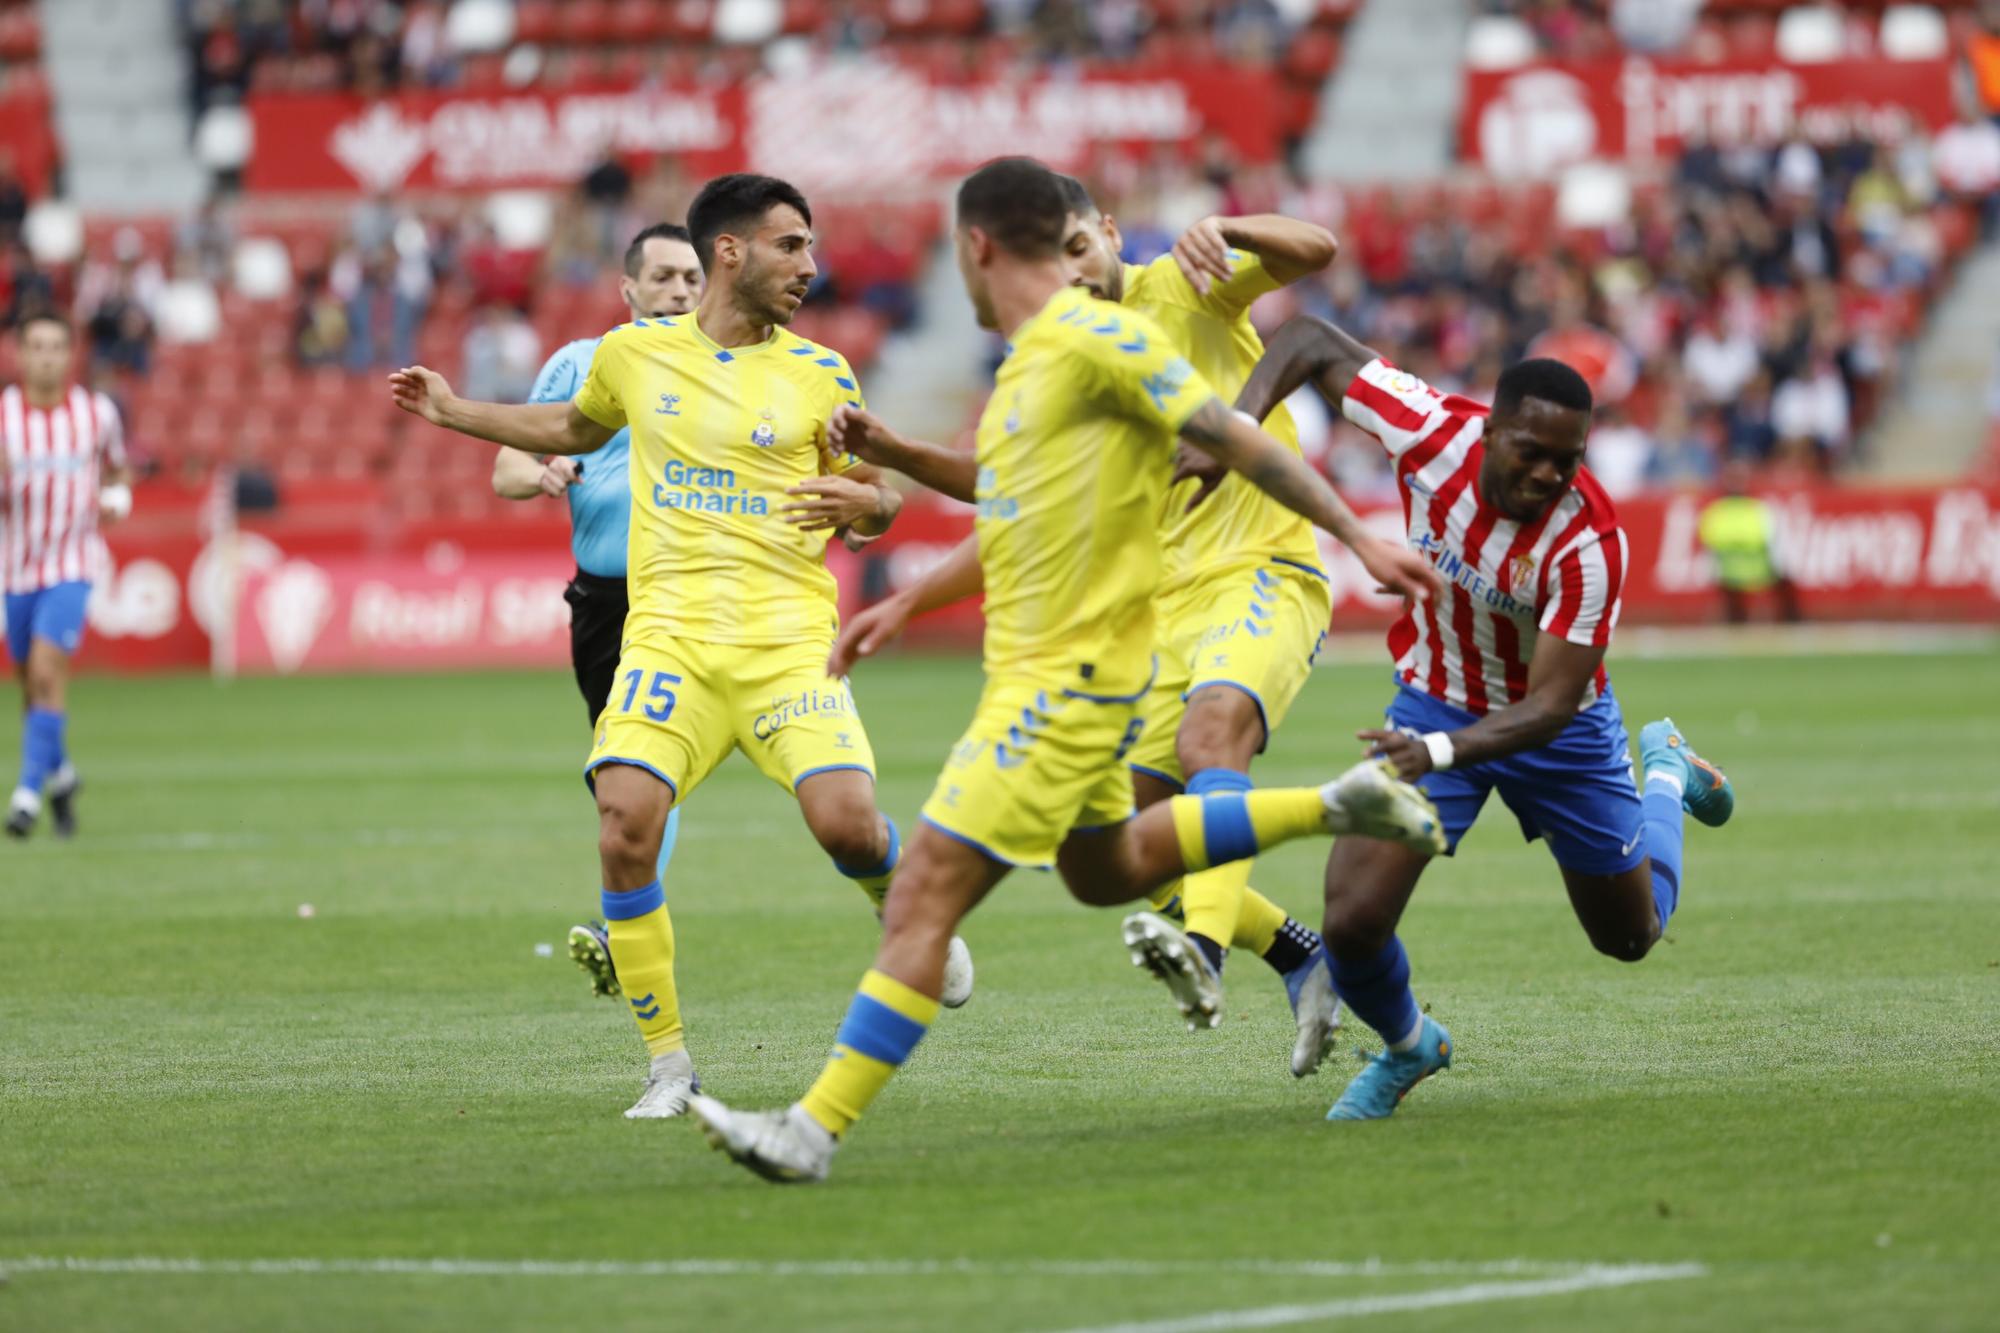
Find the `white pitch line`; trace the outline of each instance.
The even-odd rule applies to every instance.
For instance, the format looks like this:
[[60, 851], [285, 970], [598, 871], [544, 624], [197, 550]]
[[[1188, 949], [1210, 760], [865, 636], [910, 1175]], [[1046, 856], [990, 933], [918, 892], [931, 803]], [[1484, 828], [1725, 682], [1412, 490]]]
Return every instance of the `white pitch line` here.
[[1525, 1281], [1479, 1283], [1435, 1290], [1353, 1298], [1314, 1304], [1293, 1304], [1209, 1313], [1187, 1317], [1070, 1329], [1065, 1333], [1223, 1333], [1383, 1314], [1550, 1296], [1705, 1276], [1708, 1271], [1698, 1263], [1668, 1266], [1641, 1265], [1595, 1268], [1567, 1276]]
[[779, 1260], [689, 1259], [646, 1261], [594, 1261], [391, 1258], [361, 1259], [313, 1258], [215, 1259], [166, 1257], [0, 1256], [0, 1273], [62, 1272], [113, 1275], [211, 1275], [228, 1276], [405, 1275], [459, 1277], [625, 1278], [630, 1277], [881, 1277], [1007, 1275], [1054, 1277], [1139, 1277], [1211, 1272], [1315, 1278], [1391, 1278], [1449, 1276], [1565, 1276], [1571, 1278], [1654, 1271], [1573, 1261], [1526, 1260], [1388, 1262], [1376, 1259], [1360, 1261], [1203, 1260]]

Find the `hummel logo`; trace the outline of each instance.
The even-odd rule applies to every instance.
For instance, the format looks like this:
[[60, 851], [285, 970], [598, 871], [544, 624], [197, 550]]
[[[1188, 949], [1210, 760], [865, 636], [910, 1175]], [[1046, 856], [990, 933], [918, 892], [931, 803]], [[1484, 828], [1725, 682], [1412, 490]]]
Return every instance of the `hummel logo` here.
[[659, 398], [659, 404], [655, 414], [663, 415], [680, 416], [681, 394], [660, 393]]

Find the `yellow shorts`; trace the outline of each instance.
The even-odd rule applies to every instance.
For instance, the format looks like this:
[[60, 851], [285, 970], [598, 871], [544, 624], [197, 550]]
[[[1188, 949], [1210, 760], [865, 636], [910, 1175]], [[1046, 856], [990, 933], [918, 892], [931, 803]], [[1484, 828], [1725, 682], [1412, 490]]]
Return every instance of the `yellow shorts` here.
[[1040, 682], [1016, 678], [988, 681], [969, 729], [954, 747], [921, 816], [926, 822], [1004, 864], [1043, 869], [1053, 866], [1058, 848], [1072, 830], [1113, 825], [1133, 816], [1134, 802], [1127, 756], [1142, 727], [1136, 715], [1138, 698], [1104, 701], [1083, 697]]
[[724, 645], [662, 636], [625, 645], [607, 704], [598, 720], [585, 778], [605, 764], [622, 763], [646, 769], [672, 786], [681, 802], [735, 749], [740, 748], [765, 775], [792, 791], [806, 777], [829, 770], [854, 769], [874, 774], [874, 757], [845, 680], [829, 677], [824, 667], [831, 644], [819, 641], [777, 646]]
[[1267, 741], [1303, 687], [1326, 638], [1331, 609], [1331, 589], [1326, 579], [1288, 562], [1264, 560], [1219, 569], [1166, 596], [1156, 607], [1156, 638], [1160, 670], [1140, 709], [1144, 732], [1128, 757], [1132, 768], [1180, 787], [1185, 781], [1176, 753], [1176, 737], [1189, 695], [1208, 686], [1231, 687], [1247, 695], [1259, 706]]

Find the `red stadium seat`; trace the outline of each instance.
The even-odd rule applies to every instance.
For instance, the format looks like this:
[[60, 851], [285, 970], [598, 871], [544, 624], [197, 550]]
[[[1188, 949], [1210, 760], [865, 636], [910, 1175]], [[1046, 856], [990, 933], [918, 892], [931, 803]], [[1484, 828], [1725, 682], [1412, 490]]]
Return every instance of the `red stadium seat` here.
[[[611, 19], [610, 29], [615, 39], [622, 43], [644, 43], [668, 36], [672, 29], [667, 11], [670, 7], [657, 0], [620, 0]], [[631, 52], [643, 57], [644, 52]]]
[[616, 40], [616, 17], [609, 0], [567, 0], [560, 8], [557, 22], [559, 38], [581, 45], [595, 45]]
[[1295, 78], [1315, 82], [1323, 81], [1339, 61], [1341, 41], [1329, 31], [1309, 30], [1300, 34], [1288, 47], [1283, 62], [1285, 72]]
[[547, 44], [558, 36], [558, 7], [554, 0], [520, 0], [516, 9], [515, 40], [520, 43]]
[[0, 10], [0, 60], [32, 61], [40, 53], [41, 34], [35, 10], [28, 6], [20, 6], [7, 10]]

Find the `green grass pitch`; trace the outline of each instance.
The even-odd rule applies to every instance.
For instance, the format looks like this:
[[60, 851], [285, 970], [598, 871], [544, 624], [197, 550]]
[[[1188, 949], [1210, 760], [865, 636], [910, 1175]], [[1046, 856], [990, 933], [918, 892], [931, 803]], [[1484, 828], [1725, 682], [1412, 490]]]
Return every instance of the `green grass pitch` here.
[[[980, 991], [939, 1026], [842, 1152], [826, 1187], [777, 1190], [710, 1153], [689, 1124], [624, 1122], [642, 1064], [629, 1018], [588, 991], [561, 951], [566, 925], [595, 911], [594, 821], [576, 773], [588, 733], [562, 674], [278, 681], [87, 680], [76, 691], [73, 741], [87, 781], [82, 839], [0, 847], [0, 1329], [1072, 1330], [1315, 1327], [1393, 1318], [1400, 1329], [1991, 1329], [2000, 1300], [2000, 1038], [2000, 700], [1991, 656], [1957, 656], [1630, 662], [1613, 669], [1631, 725], [1669, 711], [1739, 782], [1739, 818], [1723, 831], [1690, 827], [1683, 910], [1653, 958], [1633, 967], [1594, 956], [1571, 917], [1552, 865], [1495, 804], [1459, 859], [1433, 870], [1405, 925], [1421, 1000], [1454, 1029], [1458, 1062], [1379, 1125], [1324, 1124], [1361, 1032], [1317, 1079], [1291, 1080], [1283, 992], [1258, 959], [1233, 959], [1225, 1025], [1191, 1036], [1117, 945], [1117, 915], [1076, 907], [1050, 876], [1016, 874], [969, 923]], [[780, 1104], [807, 1086], [872, 949], [873, 918], [811, 845], [786, 797], [735, 759], [692, 800], [670, 884], [692, 1048], [709, 1089], [739, 1105]], [[883, 804], [908, 826], [979, 685], [972, 660], [907, 658], [865, 666], [855, 686], [881, 762]], [[1323, 670], [1258, 770], [1264, 783], [1317, 779], [1345, 765], [1388, 692], [1382, 667]], [[1314, 920], [1322, 846], [1270, 856], [1254, 882]], [[131, 1271], [151, 1259], [196, 1260], [184, 1271]]]

